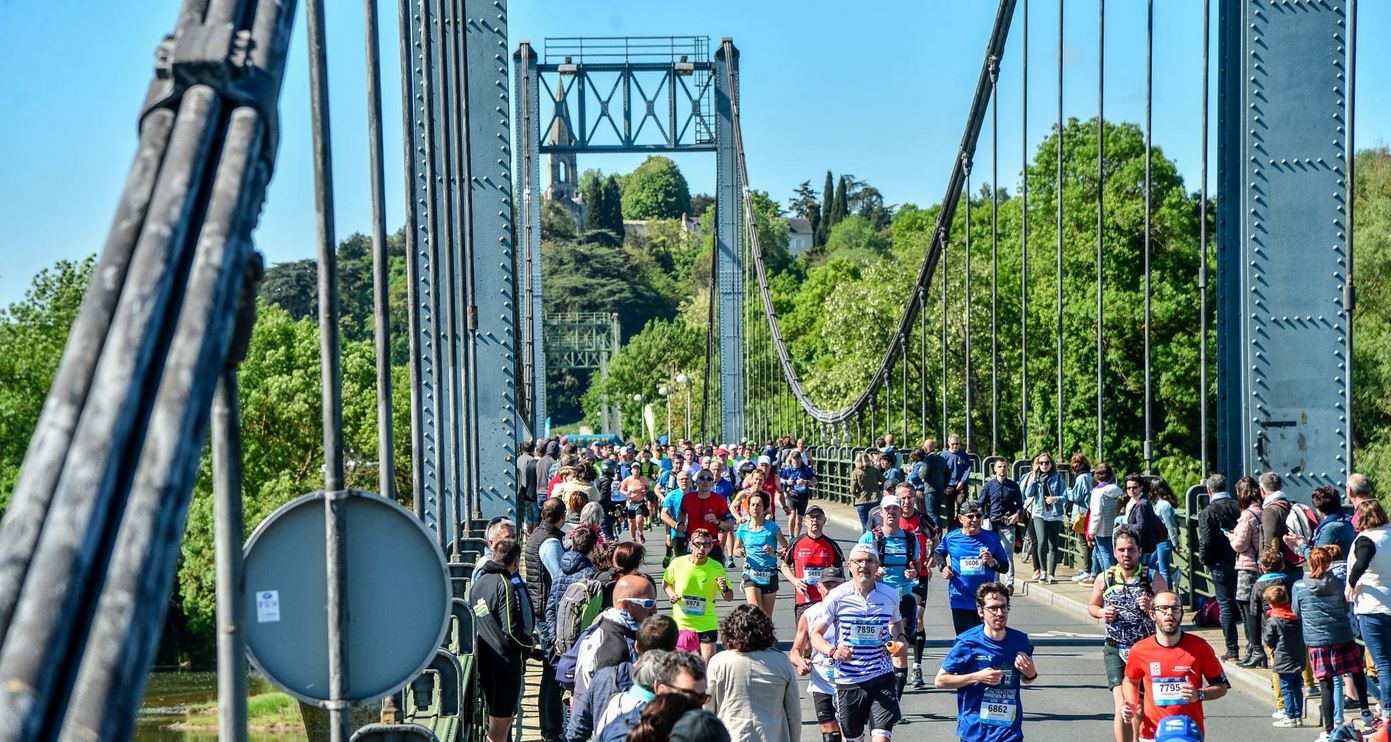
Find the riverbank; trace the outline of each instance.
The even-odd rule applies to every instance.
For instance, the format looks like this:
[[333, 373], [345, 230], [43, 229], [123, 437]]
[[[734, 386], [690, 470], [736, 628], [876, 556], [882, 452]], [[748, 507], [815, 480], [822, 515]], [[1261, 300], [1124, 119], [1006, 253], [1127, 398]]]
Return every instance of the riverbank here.
[[[250, 696], [247, 703], [248, 731], [260, 734], [285, 734], [302, 733], [304, 728], [298, 701], [286, 694], [277, 691]], [[170, 730], [195, 734], [216, 733], [218, 726], [218, 707], [216, 703], [208, 703], [188, 707], [185, 712], [185, 719], [166, 726]]]

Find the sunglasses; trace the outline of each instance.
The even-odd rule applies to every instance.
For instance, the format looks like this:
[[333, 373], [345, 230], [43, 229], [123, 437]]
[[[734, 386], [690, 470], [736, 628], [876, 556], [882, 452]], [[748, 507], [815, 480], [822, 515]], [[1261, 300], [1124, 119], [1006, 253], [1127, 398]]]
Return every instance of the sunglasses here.
[[695, 481], [702, 483], [710, 483], [714, 481], [713, 477], [697, 477]]
[[678, 688], [672, 688], [673, 691], [682, 695], [702, 706], [709, 702], [710, 698], [710, 693], [699, 693], [693, 690]]
[[982, 516], [977, 513], [972, 513], [970, 514], [962, 514], [961, 518], [962, 517], [968, 520], [980, 520]]
[[618, 598], [617, 601], [620, 602], [630, 603], [645, 609], [654, 609], [656, 606], [656, 600], [652, 598]]

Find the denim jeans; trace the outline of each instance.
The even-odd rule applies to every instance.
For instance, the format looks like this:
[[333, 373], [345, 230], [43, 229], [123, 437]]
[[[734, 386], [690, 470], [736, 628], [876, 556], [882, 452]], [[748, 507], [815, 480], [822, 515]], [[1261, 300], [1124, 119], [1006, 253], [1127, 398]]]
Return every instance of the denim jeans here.
[[862, 503], [855, 506], [861, 525], [862, 532], [867, 531], [869, 515], [875, 506], [875, 503]]
[[942, 526], [941, 520], [942, 516], [938, 511], [941, 499], [940, 493], [934, 490], [925, 490], [922, 494], [922, 511], [925, 515], [939, 530]]
[[1377, 671], [1379, 698], [1384, 699], [1391, 698], [1391, 614], [1361, 614], [1358, 616], [1362, 635]]
[[1237, 577], [1234, 565], [1215, 564], [1210, 567], [1214, 588], [1215, 596], [1219, 606], [1220, 623], [1227, 652], [1233, 654], [1238, 654], [1238, 638], [1237, 623], [1240, 611], [1235, 595], [1236, 591]]
[[1289, 718], [1302, 718], [1304, 698], [1302, 678], [1302, 672], [1278, 673], [1279, 684], [1285, 715]]
[[1176, 590], [1174, 582], [1173, 553], [1173, 542], [1167, 539], [1155, 545], [1154, 556], [1152, 565], [1163, 576], [1171, 591]]
[[1007, 563], [1007, 567], [1002, 580], [1005, 585], [1013, 585], [1014, 579], [1014, 572], [1013, 557], [1017, 532], [1020, 526], [1016, 524], [1008, 524], [998, 523], [993, 526], [995, 532], [999, 537], [1006, 553], [1012, 556]]
[[1113, 537], [1109, 536], [1096, 536], [1093, 553], [1097, 563], [1097, 573], [1098, 575], [1115, 564], [1115, 560], [1113, 552]]

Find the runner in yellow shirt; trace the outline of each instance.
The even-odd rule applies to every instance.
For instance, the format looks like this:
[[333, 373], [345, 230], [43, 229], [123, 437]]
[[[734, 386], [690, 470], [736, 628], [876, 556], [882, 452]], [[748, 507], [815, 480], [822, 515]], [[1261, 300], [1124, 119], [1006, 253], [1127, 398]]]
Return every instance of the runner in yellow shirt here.
[[663, 575], [664, 589], [673, 606], [673, 616], [681, 635], [677, 647], [694, 649], [694, 645], [698, 640], [701, 656], [707, 661], [713, 656], [718, 638], [718, 616], [714, 605], [717, 595], [730, 602], [733, 596], [725, 567], [708, 556], [715, 542], [709, 532], [700, 530], [690, 532], [689, 543], [691, 553], [672, 560]]

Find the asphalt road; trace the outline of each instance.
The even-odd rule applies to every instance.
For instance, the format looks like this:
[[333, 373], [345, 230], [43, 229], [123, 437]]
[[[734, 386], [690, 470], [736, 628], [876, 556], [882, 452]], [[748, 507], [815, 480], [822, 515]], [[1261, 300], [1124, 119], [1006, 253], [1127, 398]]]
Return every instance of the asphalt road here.
[[[1111, 739], [1112, 699], [1106, 687], [1101, 651], [1102, 629], [1095, 621], [1016, 595], [1009, 625], [1028, 632], [1036, 648], [1035, 659], [1042, 677], [1023, 691], [1024, 731], [1026, 738], [1066, 738], [1071, 742], [1107, 742]], [[955, 636], [947, 606], [944, 582], [938, 576], [931, 584], [925, 618], [927, 645], [922, 665], [929, 687], [922, 690], [907, 689], [902, 707], [909, 724], [896, 728], [895, 739], [955, 740], [956, 692], [931, 689], [930, 684]], [[1270, 733], [1285, 739], [1312, 739], [1321, 731], [1311, 726], [1292, 731], [1271, 729], [1272, 698], [1258, 697], [1235, 687], [1225, 698], [1206, 704], [1208, 740], [1253, 740]], [[787, 649], [795, 633], [791, 587], [784, 580], [774, 615], [778, 638]], [[655, 527], [648, 535], [647, 572], [660, 580], [663, 543]], [[803, 683], [803, 740], [820, 740], [809, 693]], [[833, 522], [827, 525], [827, 533], [839, 541], [847, 553], [859, 534]], [[737, 601], [717, 603], [721, 617], [742, 601], [735, 570], [731, 570]], [[1317, 700], [1306, 705], [1306, 725], [1317, 719]], [[659, 588], [659, 610], [670, 612], [670, 606]]]

